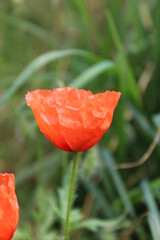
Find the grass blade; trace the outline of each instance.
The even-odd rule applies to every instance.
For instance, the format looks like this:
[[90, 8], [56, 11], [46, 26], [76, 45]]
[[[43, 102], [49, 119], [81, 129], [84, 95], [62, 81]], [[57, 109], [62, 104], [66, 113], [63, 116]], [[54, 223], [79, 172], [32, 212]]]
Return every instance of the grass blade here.
[[126, 189], [124, 184], [120, 176], [120, 175], [116, 169], [116, 165], [115, 165], [113, 156], [108, 152], [110, 151], [104, 150], [103, 153], [104, 158], [103, 159], [104, 163], [109, 170], [110, 173], [117, 190], [123, 202], [125, 207], [126, 207], [127, 213], [128, 211], [133, 218], [135, 215], [134, 210], [130, 201], [127, 194], [127, 189]]
[[2, 107], [7, 100], [12, 97], [15, 92], [25, 83], [26, 83], [29, 78], [38, 70], [42, 67], [51, 62], [68, 56], [79, 56], [88, 58], [93, 56], [90, 53], [82, 50], [76, 49], [70, 49], [66, 50], [52, 51], [41, 55], [30, 63], [20, 74], [15, 80], [13, 84], [9, 89], [0, 99], [0, 107]]
[[155, 131], [151, 125], [148, 120], [141, 111], [138, 111], [136, 107], [129, 101], [127, 101], [127, 105], [128, 105], [133, 114], [133, 117], [136, 121], [140, 128], [144, 133], [146, 135], [153, 139], [155, 135], [156, 132]]
[[110, 205], [103, 193], [92, 181], [85, 180], [84, 178], [80, 176], [80, 179], [84, 186], [87, 190], [88, 191], [95, 196], [96, 204], [97, 206], [98, 204], [103, 213], [105, 217], [111, 217], [113, 216]]
[[[142, 103], [140, 94], [137, 86], [136, 81], [134, 77], [131, 69], [127, 60], [127, 58], [124, 51], [119, 35], [114, 22], [112, 15], [110, 11], [108, 11], [106, 15], [109, 26], [110, 31], [114, 42], [119, 52], [120, 57], [119, 66], [119, 70], [120, 78], [119, 76], [120, 82], [121, 90], [125, 91], [127, 94], [131, 96], [134, 101], [138, 106], [142, 106]], [[124, 78], [126, 78], [126, 80], [124, 83]], [[126, 77], [125, 75], [126, 73]]]
[[105, 71], [111, 70], [115, 70], [115, 66], [114, 62], [113, 62], [109, 60], [105, 61], [103, 61], [94, 65], [90, 67], [86, 70], [79, 76], [75, 79], [74, 79], [70, 85], [72, 87], [73, 87], [77, 88], [82, 87], [92, 81], [96, 77]]
[[[55, 160], [59, 159], [58, 158], [58, 155], [54, 153], [47, 156], [43, 159], [43, 162], [40, 162], [38, 165], [37, 162], [32, 164], [32, 165], [22, 168], [22, 169], [15, 173], [15, 179], [16, 187], [18, 187], [24, 184], [24, 182], [29, 181], [29, 179], [33, 178], [38, 175], [41, 170], [45, 170], [46, 174], [47, 173], [45, 177], [45, 181], [47, 181], [47, 178], [51, 176], [50, 175], [49, 171], [51, 171], [52, 176], [56, 170], [57, 172], [57, 170], [59, 166], [57, 163], [59, 162]], [[54, 158], [54, 162], [53, 160]]]
[[0, 14], [0, 19], [1, 23], [2, 21], [14, 27], [17, 27], [21, 29], [21, 30], [29, 33], [36, 37], [37, 37], [42, 40], [50, 46], [53, 46], [53, 40], [54, 40], [51, 34], [39, 26], [31, 22], [24, 20], [25, 19], [16, 18], [7, 14]]
[[[147, 180], [143, 180], [141, 183], [141, 187], [144, 195], [144, 201], [145, 201], [150, 213], [156, 218], [156, 223], [157, 221], [159, 228], [160, 226], [160, 217], [159, 213], [158, 208], [155, 202], [152, 194], [150, 190], [149, 185]], [[152, 234], [153, 239], [155, 240], [159, 240], [160, 238], [159, 232], [155, 225], [153, 221], [149, 216], [148, 219], [149, 224]]]

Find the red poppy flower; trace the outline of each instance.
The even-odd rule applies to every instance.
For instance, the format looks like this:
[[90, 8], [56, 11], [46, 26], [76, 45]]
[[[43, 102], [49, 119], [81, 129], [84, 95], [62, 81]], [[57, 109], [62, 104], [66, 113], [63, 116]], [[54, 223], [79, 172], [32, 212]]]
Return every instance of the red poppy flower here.
[[88, 149], [95, 145], [101, 138], [110, 126], [112, 119], [114, 110], [117, 104], [120, 97], [120, 92], [108, 91], [94, 95], [91, 91], [82, 90], [66, 87], [64, 88], [58, 88], [51, 90], [36, 90], [32, 92], [28, 92], [26, 96], [27, 103], [31, 108], [35, 117], [37, 123], [42, 133], [57, 147], [63, 150], [68, 151], [83, 151]]
[[17, 198], [15, 192], [15, 179], [13, 174], [1, 174], [0, 172], [0, 240], [8, 240], [12, 239], [13, 236], [17, 226], [19, 218], [19, 208]]

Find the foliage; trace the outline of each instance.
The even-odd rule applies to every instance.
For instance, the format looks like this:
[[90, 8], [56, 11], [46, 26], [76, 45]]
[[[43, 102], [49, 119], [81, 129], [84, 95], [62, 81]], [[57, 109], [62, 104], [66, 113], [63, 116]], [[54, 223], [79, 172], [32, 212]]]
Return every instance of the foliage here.
[[[159, 29], [160, 21], [160, 2], [156, 0], [136, 0], [130, 1], [110, 0], [106, 1], [78, 0], [63, 1], [57, 0], [6, 0], [0, 2], [0, 20], [1, 24], [0, 33], [0, 73], [0, 172], [14, 172], [16, 177], [16, 190], [20, 207], [20, 220], [18, 228], [13, 239], [18, 240], [41, 239], [45, 240], [56, 239], [61, 239], [66, 208], [70, 166], [72, 162], [72, 154], [59, 151], [42, 135], [34, 121], [33, 116], [24, 99], [26, 91], [41, 88], [46, 88], [50, 89], [67, 85], [91, 90], [95, 93], [111, 89], [122, 91], [122, 96], [114, 115], [112, 126], [95, 148], [79, 155], [80, 166], [78, 187], [71, 216], [70, 226], [73, 232], [70, 239], [116, 240], [125, 239], [160, 240], [160, 212], [159, 208], [160, 200], [159, 156], [160, 152], [159, 134], [160, 114], [159, 104], [160, 100], [160, 74], [159, 70], [160, 48], [160, 33]], [[144, 162], [136, 167], [130, 167], [132, 163], [136, 162], [147, 152]], [[122, 164], [127, 163], [126, 168], [122, 168]]]

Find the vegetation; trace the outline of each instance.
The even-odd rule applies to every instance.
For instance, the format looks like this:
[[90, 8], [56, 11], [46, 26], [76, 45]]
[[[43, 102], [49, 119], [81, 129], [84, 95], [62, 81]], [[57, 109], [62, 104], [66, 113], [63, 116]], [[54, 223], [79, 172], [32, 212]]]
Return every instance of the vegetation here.
[[0, 2], [0, 56], [0, 132], [0, 172], [14, 172], [16, 180], [16, 191], [20, 207], [20, 219], [14, 240], [52, 240], [61, 239], [66, 212], [70, 173], [73, 155], [56, 149], [39, 131], [31, 111], [26, 105], [25, 98], [26, 91], [41, 88], [52, 89], [56, 87], [68, 86], [89, 89], [95, 93], [111, 89], [121, 91], [122, 95], [114, 115], [112, 126], [97, 145], [89, 151], [79, 154], [80, 167], [77, 194], [71, 214], [71, 240], [116, 240], [125, 239], [156, 240], [160, 239], [160, 171], [159, 164], [160, 144], [159, 139], [160, 111], [159, 107], [160, 97], [160, 73], [159, 69], [160, 51], [160, 2], [156, 0], [101, 0], [97, 1], [89, 0], [6, 0]]

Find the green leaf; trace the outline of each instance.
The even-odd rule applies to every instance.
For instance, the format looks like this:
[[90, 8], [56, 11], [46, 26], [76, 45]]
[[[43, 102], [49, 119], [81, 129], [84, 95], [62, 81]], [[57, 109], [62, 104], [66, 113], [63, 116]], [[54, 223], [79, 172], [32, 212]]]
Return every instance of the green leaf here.
[[101, 62], [94, 65], [88, 68], [87, 70], [83, 71], [83, 73], [71, 82], [70, 86], [76, 88], [83, 87], [87, 84], [94, 80], [95, 78], [96, 77], [103, 73], [103, 72], [111, 70], [115, 70], [116, 68], [115, 63], [109, 60], [104, 60], [106, 61], [101, 61]]
[[132, 71], [127, 58], [125, 54], [123, 46], [120, 39], [119, 34], [117, 30], [113, 19], [112, 14], [109, 10], [106, 14], [107, 20], [112, 37], [116, 47], [119, 53], [120, 58], [119, 61], [119, 77], [121, 89], [122, 92], [126, 92], [127, 94], [131, 96], [131, 97], [138, 106], [142, 106], [142, 102], [139, 90], [137, 86], [136, 81], [135, 79]]
[[151, 232], [152, 232], [152, 236], [154, 240], [159, 240], [160, 238], [160, 233], [159, 229], [160, 225], [160, 214], [158, 210], [158, 207], [155, 201], [149, 186], [149, 184], [147, 180], [143, 180], [142, 182], [141, 180], [141, 186], [144, 196], [144, 201], [145, 201], [150, 213], [156, 219], [157, 225], [157, 227], [155, 223], [151, 217], [148, 217], [148, 220]]
[[125, 220], [126, 214], [123, 214], [123, 215], [117, 218], [109, 220], [92, 219], [89, 219], [84, 221], [80, 223], [79, 222], [78, 228], [85, 228], [91, 231], [96, 232], [97, 230], [97, 228], [104, 228], [108, 231], [114, 231], [121, 228], [122, 226], [122, 222]]
[[14, 27], [20, 28], [21, 30], [29, 33], [36, 37], [37, 37], [42, 40], [50, 46], [53, 46], [53, 40], [54, 40], [51, 34], [39, 26], [33, 23], [28, 21], [21, 18], [17, 18], [12, 16], [5, 13], [6, 14], [1, 13], [3, 14], [0, 14], [0, 20], [2, 24], [2, 20], [3, 21], [8, 24]]
[[126, 206], [126, 211], [129, 212], [132, 217], [136, 216], [135, 215], [134, 209], [131, 202], [128, 197], [127, 190], [123, 181], [118, 171], [117, 171], [114, 158], [110, 152], [106, 150], [104, 150], [103, 153], [104, 158], [103, 159], [104, 163], [107, 167], [110, 173], [117, 190], [122, 201], [123, 201], [125, 208]]
[[160, 126], [160, 113], [156, 114], [152, 117], [152, 118], [155, 125], [159, 128]]
[[80, 175], [80, 179], [87, 191], [91, 193], [95, 198], [96, 202], [96, 206], [100, 208], [104, 216], [107, 217], [109, 216], [110, 218], [112, 215], [112, 210], [109, 202], [104, 193], [94, 182], [89, 180], [89, 181], [84, 179], [82, 175]]
[[[22, 168], [20, 171], [15, 174], [15, 179], [16, 187], [18, 187], [24, 184], [24, 182], [32, 178], [33, 177], [42, 169], [48, 173], [49, 170], [52, 170], [52, 174], [54, 174], [55, 171], [57, 171], [58, 166], [57, 162], [59, 161], [56, 161], [58, 157], [58, 154], [54, 152], [54, 154], [51, 154], [45, 157], [41, 163], [37, 164], [38, 163], [33, 163], [33, 164], [27, 167]], [[54, 162], [53, 160], [54, 157]]]

